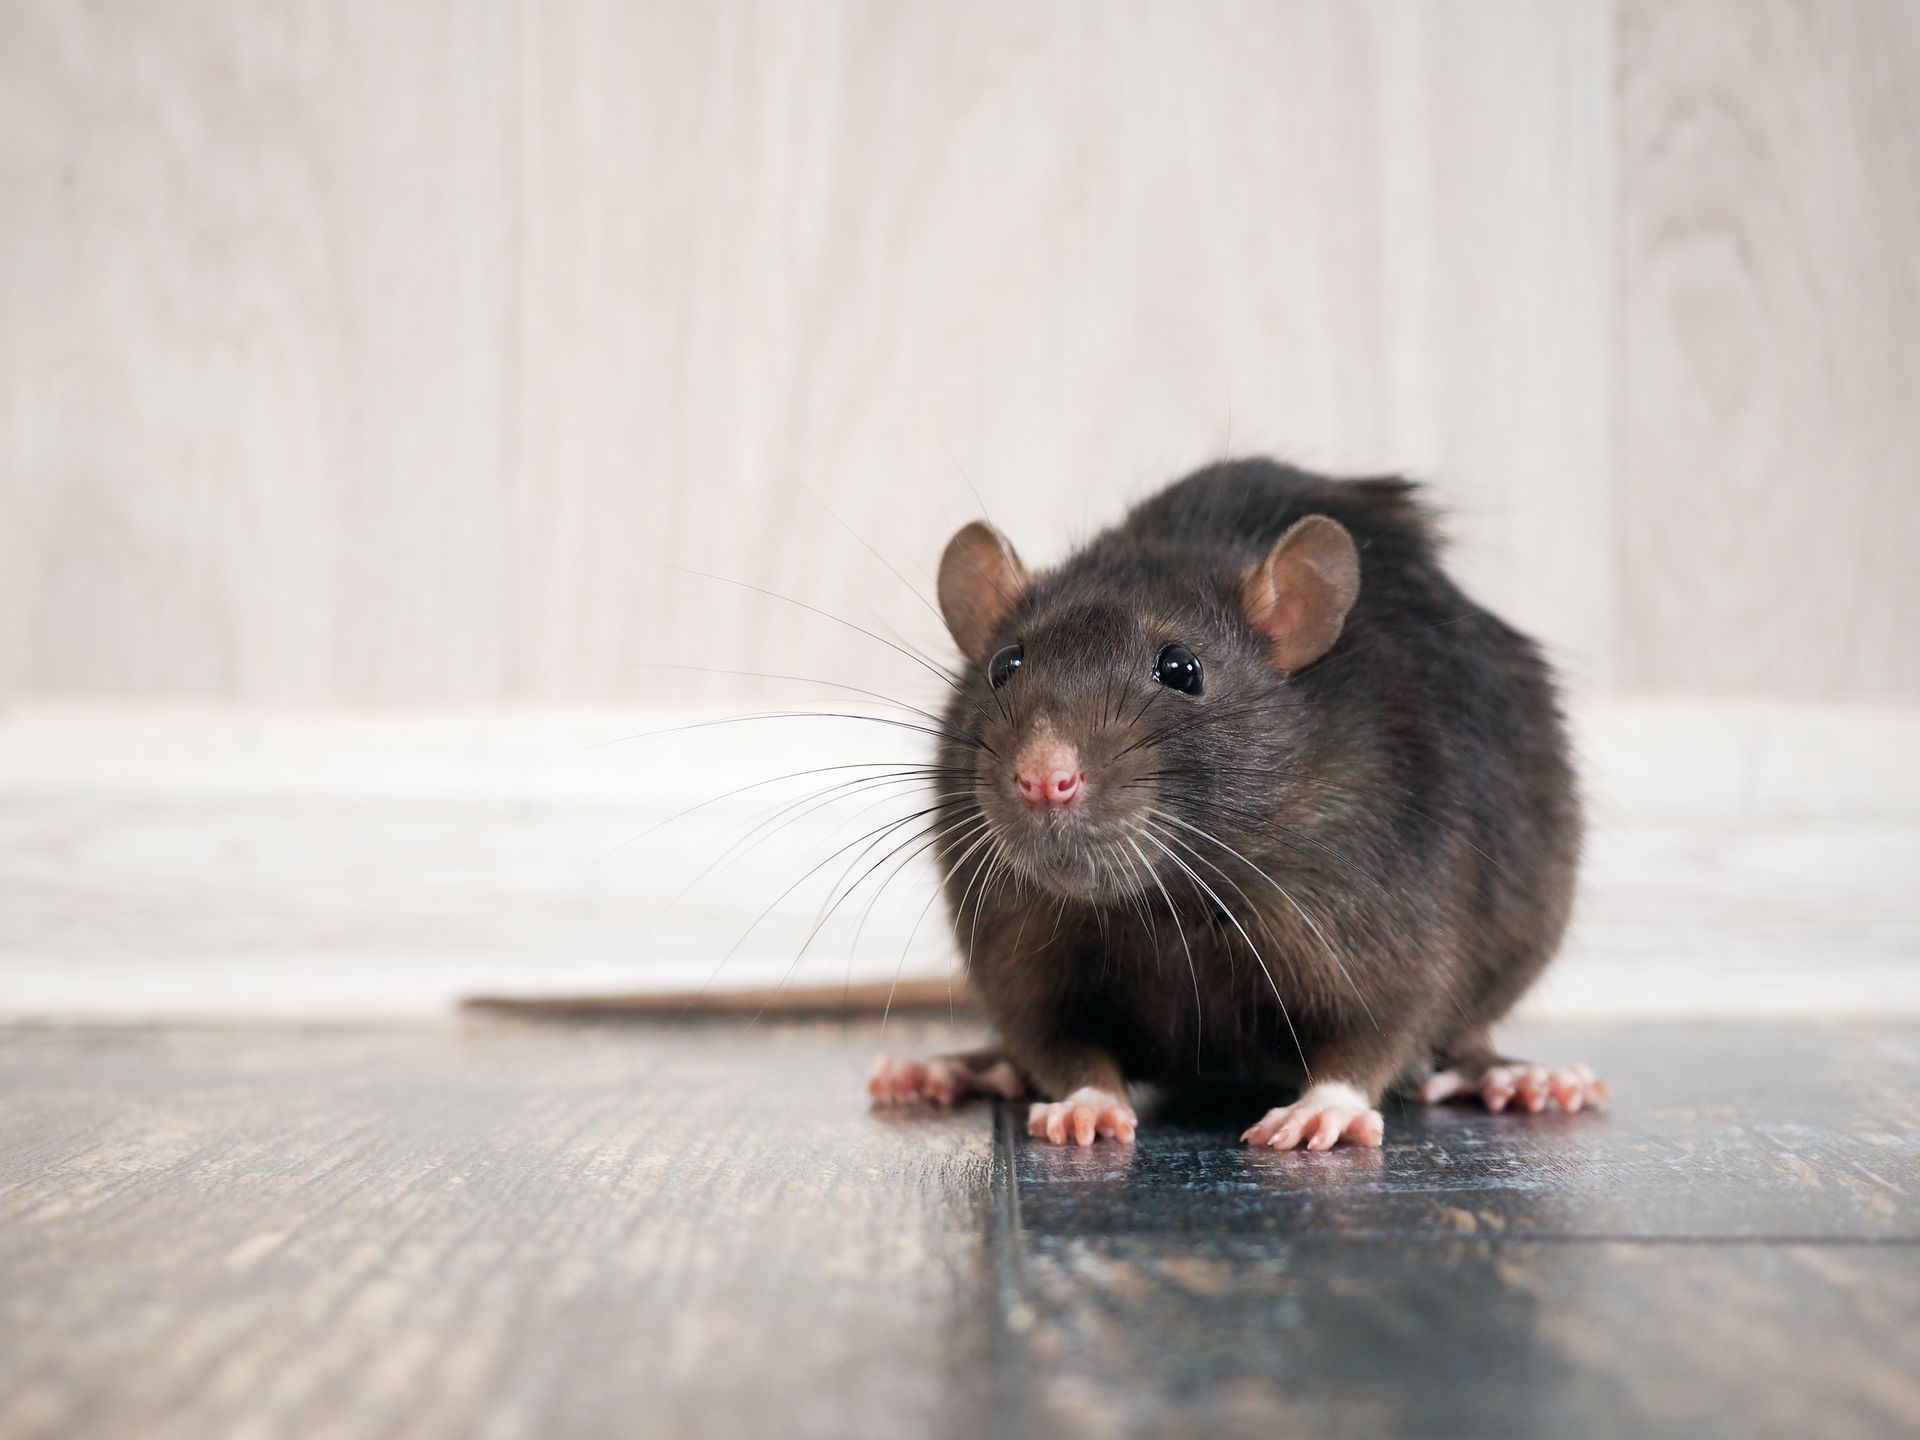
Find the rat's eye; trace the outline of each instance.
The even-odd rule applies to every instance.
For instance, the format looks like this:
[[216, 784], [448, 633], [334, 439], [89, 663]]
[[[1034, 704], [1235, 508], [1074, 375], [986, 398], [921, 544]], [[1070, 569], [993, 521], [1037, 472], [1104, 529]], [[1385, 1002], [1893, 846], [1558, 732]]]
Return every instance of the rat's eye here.
[[1155, 659], [1152, 676], [1156, 683], [1190, 695], [1199, 695], [1202, 690], [1202, 671], [1200, 661], [1187, 647], [1177, 643], [1170, 643], [1162, 648]]
[[988, 677], [992, 688], [997, 690], [1006, 684], [1023, 663], [1023, 645], [1016, 643], [1002, 648], [991, 657], [988, 668]]

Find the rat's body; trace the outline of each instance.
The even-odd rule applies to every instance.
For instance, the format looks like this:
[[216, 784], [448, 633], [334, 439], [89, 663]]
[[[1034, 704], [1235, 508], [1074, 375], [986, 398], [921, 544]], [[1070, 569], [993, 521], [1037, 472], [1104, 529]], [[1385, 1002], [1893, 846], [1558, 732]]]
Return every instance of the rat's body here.
[[1488, 1033], [1555, 953], [1569, 914], [1581, 837], [1577, 796], [1550, 671], [1533, 643], [1468, 600], [1441, 570], [1427, 521], [1405, 481], [1331, 481], [1264, 461], [1217, 464], [1161, 492], [1055, 569], [1030, 576], [998, 533], [978, 524], [957, 535], [941, 568], [941, 605], [968, 661], [948, 713], [939, 762], [975, 775], [945, 847], [946, 891], [957, 942], [1002, 1049], [923, 1065], [882, 1059], [872, 1089], [883, 1100], [1018, 1092], [1024, 1079], [1053, 1099], [1034, 1107], [1033, 1133], [1056, 1140], [1132, 1135], [1129, 1083], [1258, 1082], [1305, 1092], [1247, 1132], [1263, 1144], [1379, 1143], [1378, 1098], [1397, 1081], [1432, 1099], [1473, 1092], [1493, 1107], [1591, 1104], [1605, 1093], [1588, 1071], [1505, 1065]]

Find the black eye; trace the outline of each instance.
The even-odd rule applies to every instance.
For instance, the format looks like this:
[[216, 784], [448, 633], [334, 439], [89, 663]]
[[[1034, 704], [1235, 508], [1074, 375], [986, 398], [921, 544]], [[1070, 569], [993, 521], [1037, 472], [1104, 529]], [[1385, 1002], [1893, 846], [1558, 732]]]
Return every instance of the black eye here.
[[1170, 643], [1161, 649], [1155, 660], [1152, 676], [1156, 683], [1190, 695], [1199, 695], [1202, 690], [1202, 671], [1200, 661], [1189, 649], [1179, 643]]
[[988, 668], [988, 677], [992, 688], [997, 690], [1006, 684], [1023, 663], [1023, 645], [1016, 643], [1002, 648], [991, 657]]

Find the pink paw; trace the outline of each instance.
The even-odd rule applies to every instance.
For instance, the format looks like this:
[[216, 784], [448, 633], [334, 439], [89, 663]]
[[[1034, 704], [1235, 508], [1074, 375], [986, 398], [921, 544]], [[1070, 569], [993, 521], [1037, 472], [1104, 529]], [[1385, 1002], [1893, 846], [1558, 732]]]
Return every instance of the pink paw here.
[[1084, 1147], [1092, 1145], [1098, 1136], [1129, 1144], [1135, 1141], [1137, 1114], [1122, 1096], [1094, 1087], [1082, 1087], [1059, 1102], [1032, 1104], [1029, 1114], [1028, 1132], [1031, 1137], [1062, 1145], [1072, 1142]]
[[1554, 1068], [1528, 1064], [1495, 1065], [1476, 1075], [1454, 1070], [1436, 1072], [1422, 1084], [1417, 1094], [1423, 1102], [1436, 1103], [1460, 1097], [1478, 1099], [1491, 1113], [1500, 1113], [1513, 1103], [1531, 1113], [1541, 1113], [1552, 1099], [1566, 1114], [1605, 1106], [1611, 1099], [1610, 1089], [1589, 1067], [1582, 1065]]
[[899, 1059], [883, 1053], [877, 1059], [867, 1081], [868, 1094], [879, 1104], [898, 1105], [929, 1102], [948, 1107], [973, 1094], [992, 1094], [1015, 1100], [1025, 1093], [1024, 1085], [1014, 1067], [1004, 1060], [977, 1072], [958, 1060], [940, 1057], [922, 1061]]
[[1242, 1140], [1282, 1150], [1296, 1149], [1304, 1139], [1308, 1150], [1325, 1151], [1344, 1139], [1371, 1149], [1381, 1146], [1385, 1127], [1382, 1116], [1356, 1088], [1337, 1082], [1324, 1082], [1310, 1087], [1294, 1104], [1270, 1110], [1266, 1116], [1243, 1134]]

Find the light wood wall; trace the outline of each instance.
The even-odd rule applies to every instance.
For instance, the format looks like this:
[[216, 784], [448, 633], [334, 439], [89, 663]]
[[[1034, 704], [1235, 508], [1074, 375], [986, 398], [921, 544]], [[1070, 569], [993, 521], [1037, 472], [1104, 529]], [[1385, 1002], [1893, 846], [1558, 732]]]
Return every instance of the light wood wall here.
[[1430, 478], [1448, 510], [1471, 588], [1550, 642], [1580, 685], [1599, 690], [1909, 699], [1920, 685], [1920, 7], [1909, 0], [1367, 3], [659, 3], [0, 0], [0, 694], [352, 704], [643, 698], [675, 685], [660, 662], [923, 680], [909, 664], [810, 612], [659, 564], [725, 572], [935, 646], [938, 627], [841, 520], [921, 587], [946, 534], [982, 504], [1040, 561], [1181, 469], [1223, 453], [1272, 450], [1327, 468], [1400, 468]]

